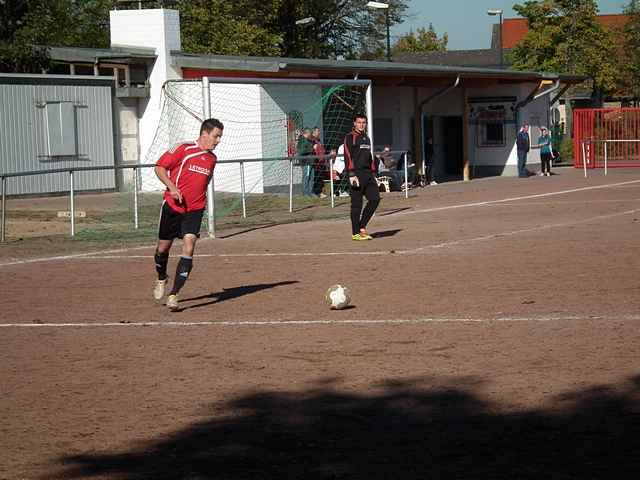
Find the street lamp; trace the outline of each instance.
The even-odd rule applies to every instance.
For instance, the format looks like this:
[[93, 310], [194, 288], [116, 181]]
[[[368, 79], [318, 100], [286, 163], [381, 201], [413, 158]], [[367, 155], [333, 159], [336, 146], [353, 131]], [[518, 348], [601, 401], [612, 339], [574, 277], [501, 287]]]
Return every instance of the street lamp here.
[[[314, 17], [306, 17], [295, 21], [295, 27], [300, 26], [305, 28], [310, 25], [315, 24], [315, 20], [316, 21]], [[317, 56], [317, 42], [313, 42], [312, 45], [311, 55]]]
[[313, 17], [308, 17], [295, 21], [296, 26], [297, 25], [305, 25], [310, 24], [315, 22], [315, 18]]
[[387, 3], [373, 1], [369, 1], [366, 5], [368, 8], [379, 9], [384, 9], [385, 11], [386, 28], [387, 40], [387, 61], [391, 62], [390, 45], [390, 29], [389, 8], [389, 4]]
[[487, 15], [494, 16], [499, 15], [499, 25], [500, 23], [499, 32], [499, 53], [500, 57], [499, 62], [500, 68], [503, 68], [503, 9], [491, 9], [487, 11]]

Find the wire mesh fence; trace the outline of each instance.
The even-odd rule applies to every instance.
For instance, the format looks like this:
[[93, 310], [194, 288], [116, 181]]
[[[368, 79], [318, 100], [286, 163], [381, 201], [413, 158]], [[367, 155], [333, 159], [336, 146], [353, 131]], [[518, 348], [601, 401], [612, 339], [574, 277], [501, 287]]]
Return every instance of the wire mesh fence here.
[[[155, 164], [141, 164], [132, 166], [62, 169], [54, 169], [43, 171], [0, 174], [0, 185], [2, 189], [1, 225], [0, 241], [39, 237], [70, 236], [77, 240], [118, 242], [130, 240], [146, 240], [155, 239], [164, 187], [159, 181], [150, 182]], [[320, 157], [314, 156], [220, 161], [214, 172], [213, 182], [214, 202], [214, 225], [209, 225], [206, 215], [203, 220], [202, 230], [211, 232], [217, 229], [222, 232], [235, 229], [345, 216], [349, 205], [349, 186], [347, 173], [337, 166], [335, 154]], [[10, 183], [26, 176], [46, 174], [67, 176], [68, 191], [47, 197], [8, 197]], [[133, 180], [125, 191], [95, 192], [77, 191], [75, 177], [93, 170], [97, 171], [112, 170], [113, 176], [125, 171]], [[393, 172], [384, 172], [380, 179], [382, 191], [402, 190], [412, 178], [412, 166], [405, 162], [404, 167]], [[216, 188], [222, 176], [225, 180], [224, 189]], [[308, 191], [304, 190], [305, 182], [311, 187]], [[408, 188], [404, 188], [404, 197], [408, 197]]]

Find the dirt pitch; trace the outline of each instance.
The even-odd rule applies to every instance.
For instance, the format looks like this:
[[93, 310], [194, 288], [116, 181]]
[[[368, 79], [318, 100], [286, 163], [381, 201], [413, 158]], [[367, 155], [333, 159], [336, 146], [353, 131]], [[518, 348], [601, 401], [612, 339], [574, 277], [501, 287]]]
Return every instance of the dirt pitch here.
[[[53, 259], [3, 260], [0, 320], [0, 478], [7, 479], [525, 479], [595, 479], [636, 478], [640, 475], [640, 273], [640, 170], [614, 170], [605, 178], [599, 171], [585, 180], [580, 172], [565, 168], [552, 177], [497, 178], [447, 184], [416, 191], [403, 208], [382, 207], [369, 228], [377, 236], [373, 242], [351, 242], [348, 221], [336, 220], [276, 226], [200, 242], [192, 275], [181, 297], [182, 311], [173, 314], [151, 300], [152, 247]], [[332, 313], [323, 302], [324, 290], [333, 283], [345, 283], [353, 293], [353, 308]]]

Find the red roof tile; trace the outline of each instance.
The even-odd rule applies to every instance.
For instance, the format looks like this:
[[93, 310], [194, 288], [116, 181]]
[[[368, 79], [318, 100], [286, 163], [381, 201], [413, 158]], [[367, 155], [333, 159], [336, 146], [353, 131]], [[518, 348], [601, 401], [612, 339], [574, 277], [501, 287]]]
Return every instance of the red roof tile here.
[[[503, 48], [508, 49], [514, 48], [521, 39], [525, 36], [528, 31], [528, 24], [526, 19], [522, 18], [503, 19]], [[602, 25], [612, 30], [621, 29], [626, 23], [628, 19], [628, 15], [616, 14], [612, 14], [608, 15], [599, 15], [597, 18]]]

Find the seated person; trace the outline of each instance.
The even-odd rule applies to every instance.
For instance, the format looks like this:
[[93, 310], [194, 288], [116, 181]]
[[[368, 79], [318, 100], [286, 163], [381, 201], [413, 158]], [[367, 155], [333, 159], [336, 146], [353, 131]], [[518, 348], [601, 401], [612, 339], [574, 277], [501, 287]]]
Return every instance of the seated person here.
[[[376, 155], [379, 160], [378, 176], [382, 177], [386, 176], [391, 178], [390, 189], [394, 191], [400, 191], [404, 189], [405, 180], [404, 163], [408, 154], [408, 152], [401, 153], [399, 159], [396, 159], [389, 146], [385, 146], [380, 154]], [[415, 165], [409, 163], [408, 168], [408, 182], [410, 186], [415, 176]]]
[[413, 163], [410, 151], [406, 151], [401, 154], [400, 159], [398, 163], [397, 169], [401, 172], [402, 176], [402, 187], [404, 187], [404, 165], [407, 161], [407, 180], [409, 188], [415, 183], [416, 179], [416, 167], [415, 163]]

